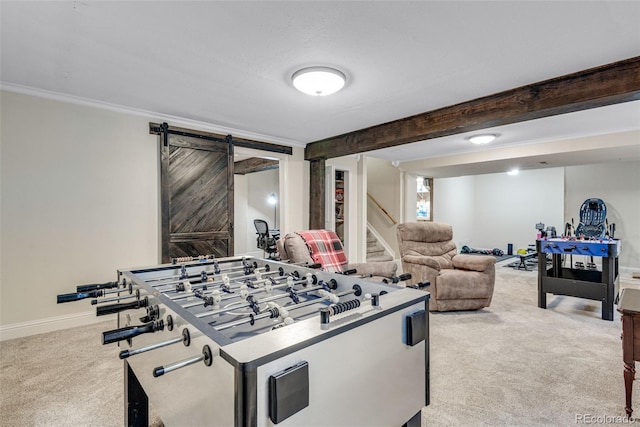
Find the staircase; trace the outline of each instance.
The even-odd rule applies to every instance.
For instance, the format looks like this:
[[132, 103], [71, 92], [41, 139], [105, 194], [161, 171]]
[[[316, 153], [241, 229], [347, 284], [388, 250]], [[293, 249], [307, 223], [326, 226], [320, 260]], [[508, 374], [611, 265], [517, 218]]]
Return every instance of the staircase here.
[[384, 247], [380, 244], [375, 236], [367, 228], [367, 247], [366, 262], [372, 262], [389, 261], [393, 260], [393, 257], [387, 253]]

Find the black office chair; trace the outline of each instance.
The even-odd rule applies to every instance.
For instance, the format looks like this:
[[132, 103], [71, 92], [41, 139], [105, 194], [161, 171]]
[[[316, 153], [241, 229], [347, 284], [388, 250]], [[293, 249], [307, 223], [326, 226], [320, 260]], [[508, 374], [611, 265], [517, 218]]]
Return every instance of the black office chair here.
[[258, 237], [257, 238], [257, 247], [263, 250], [267, 255], [268, 259], [277, 258], [277, 250], [276, 241], [279, 237], [279, 232], [275, 233], [273, 230], [269, 230], [267, 222], [259, 219], [254, 219], [254, 225], [256, 229]]

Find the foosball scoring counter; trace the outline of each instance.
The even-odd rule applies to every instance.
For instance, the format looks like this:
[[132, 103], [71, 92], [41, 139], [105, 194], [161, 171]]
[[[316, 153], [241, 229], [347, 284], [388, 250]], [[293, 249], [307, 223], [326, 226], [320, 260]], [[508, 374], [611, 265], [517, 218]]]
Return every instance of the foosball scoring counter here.
[[102, 333], [106, 351], [118, 354], [112, 343], [117, 343], [124, 366], [125, 426], [148, 426], [148, 403], [152, 404], [166, 426], [267, 426], [420, 426], [420, 410], [429, 403], [429, 339], [428, 292], [392, 284], [370, 282], [362, 278], [325, 272], [275, 261], [246, 257], [212, 258], [200, 257], [157, 266], [119, 270], [116, 282], [78, 287], [76, 293], [57, 296], [59, 302], [95, 297], [97, 315], [118, 313], [118, 328]]

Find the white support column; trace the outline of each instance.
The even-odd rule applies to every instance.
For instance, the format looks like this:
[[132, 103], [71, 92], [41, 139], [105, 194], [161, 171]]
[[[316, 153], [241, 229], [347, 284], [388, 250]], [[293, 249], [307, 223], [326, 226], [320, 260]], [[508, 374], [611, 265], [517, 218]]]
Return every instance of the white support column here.
[[400, 197], [399, 201], [400, 205], [400, 222], [407, 222], [406, 217], [406, 208], [405, 204], [406, 196], [406, 172], [400, 170]]
[[367, 242], [367, 205], [368, 199], [367, 194], [368, 190], [367, 183], [367, 156], [364, 154], [359, 154], [357, 169], [358, 179], [357, 199], [358, 211], [357, 260], [349, 262], [366, 262]]

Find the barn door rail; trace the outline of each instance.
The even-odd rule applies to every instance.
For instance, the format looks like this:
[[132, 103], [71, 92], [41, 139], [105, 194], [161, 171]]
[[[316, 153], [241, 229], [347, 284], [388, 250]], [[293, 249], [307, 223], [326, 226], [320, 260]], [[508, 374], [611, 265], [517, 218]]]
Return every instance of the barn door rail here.
[[149, 123], [149, 134], [159, 135], [163, 137], [163, 144], [167, 147], [169, 134], [175, 135], [202, 139], [216, 142], [231, 143], [236, 147], [248, 148], [290, 155], [292, 155], [292, 147], [241, 138], [232, 137], [232, 135], [224, 135], [197, 131], [171, 126], [165, 122], [161, 124], [157, 123]]

